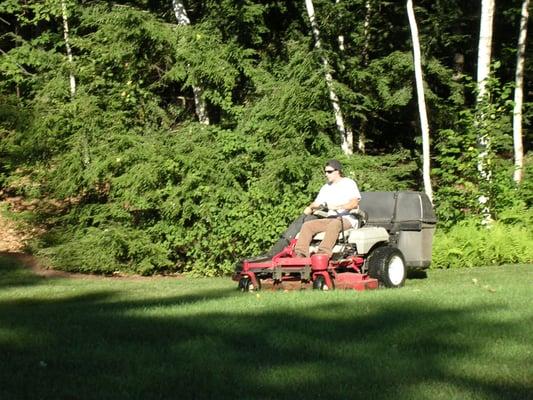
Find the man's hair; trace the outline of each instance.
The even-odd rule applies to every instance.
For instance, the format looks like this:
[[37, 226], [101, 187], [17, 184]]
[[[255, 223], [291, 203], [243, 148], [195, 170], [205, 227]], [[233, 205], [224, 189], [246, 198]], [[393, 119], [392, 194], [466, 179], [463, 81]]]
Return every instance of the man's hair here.
[[331, 167], [336, 170], [337, 170], [342, 173], [342, 165], [338, 160], [332, 159], [328, 161], [325, 166], [327, 167], [327, 166]]

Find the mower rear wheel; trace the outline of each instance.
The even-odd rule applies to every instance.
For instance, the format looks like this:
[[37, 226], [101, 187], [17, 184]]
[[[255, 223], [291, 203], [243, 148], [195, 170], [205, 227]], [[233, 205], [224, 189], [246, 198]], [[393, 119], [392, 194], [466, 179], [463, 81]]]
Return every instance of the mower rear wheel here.
[[318, 290], [328, 291], [330, 289], [326, 282], [324, 277], [322, 275], [318, 275], [313, 281], [313, 289]]
[[371, 253], [368, 259], [368, 272], [371, 277], [379, 280], [380, 284], [388, 288], [398, 288], [403, 286], [406, 278], [407, 272], [404, 257], [399, 249], [389, 246], [384, 246], [376, 249]]
[[238, 289], [242, 292], [247, 292], [256, 290], [260, 290], [260, 283], [257, 279], [258, 283], [257, 287], [256, 287], [248, 276], [247, 276], [240, 278], [238, 285]]

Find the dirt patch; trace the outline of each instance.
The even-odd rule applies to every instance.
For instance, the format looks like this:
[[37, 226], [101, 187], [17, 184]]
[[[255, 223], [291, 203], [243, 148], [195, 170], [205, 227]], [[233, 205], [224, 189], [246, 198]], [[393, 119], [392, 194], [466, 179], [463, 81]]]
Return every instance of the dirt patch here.
[[22, 252], [25, 246], [25, 242], [32, 236], [29, 233], [23, 232], [16, 227], [15, 223], [7, 219], [0, 213], [0, 252], [10, 252], [17, 253]]

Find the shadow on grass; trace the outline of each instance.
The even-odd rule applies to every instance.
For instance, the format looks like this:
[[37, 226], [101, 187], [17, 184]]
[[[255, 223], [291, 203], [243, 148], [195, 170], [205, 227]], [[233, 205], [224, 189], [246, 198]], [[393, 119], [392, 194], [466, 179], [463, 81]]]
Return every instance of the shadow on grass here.
[[427, 270], [413, 269], [407, 271], [407, 279], [427, 279], [428, 275], [427, 274]]
[[[477, 354], [499, 337], [510, 336], [521, 328], [520, 321], [492, 322], [478, 317], [479, 306], [465, 306], [459, 309], [435, 309], [415, 301], [362, 303], [362, 307], [373, 307], [370, 311], [347, 309], [346, 304], [329, 300], [327, 304], [309, 308], [305, 306], [277, 309], [240, 307], [238, 312], [232, 312], [231, 305], [219, 303], [242, 300], [243, 294], [221, 289], [181, 296], [125, 301], [112, 291], [101, 291], [54, 300], [33, 299], [0, 302], [0, 399], [352, 399], [357, 398], [386, 399], [434, 398], [439, 389], [444, 391], [440, 398], [525, 399], [532, 394], [523, 383], [476, 378], [452, 367]], [[211, 310], [201, 303], [218, 300]], [[436, 392], [417, 392], [422, 385]]]
[[44, 277], [35, 275], [30, 269], [23, 266], [24, 262], [24, 255], [19, 253], [4, 252], [0, 252], [0, 288], [14, 286], [24, 286], [37, 284], [41, 282], [45, 279]]

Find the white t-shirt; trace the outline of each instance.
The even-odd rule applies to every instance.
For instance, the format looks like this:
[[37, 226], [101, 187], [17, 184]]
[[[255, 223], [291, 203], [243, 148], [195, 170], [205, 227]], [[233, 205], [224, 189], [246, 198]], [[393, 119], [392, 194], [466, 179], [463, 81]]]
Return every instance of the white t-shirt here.
[[[327, 183], [323, 185], [314, 201], [317, 204], [325, 204], [332, 206], [337, 206], [348, 202], [355, 198], [361, 199], [361, 195], [355, 181], [349, 178], [343, 177], [340, 180], [334, 183]], [[347, 211], [342, 209], [330, 210], [328, 213], [329, 216], [336, 216], [340, 213]], [[347, 217], [351, 222], [353, 228], [357, 222], [357, 219], [351, 215], [347, 215], [343, 217]]]

